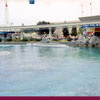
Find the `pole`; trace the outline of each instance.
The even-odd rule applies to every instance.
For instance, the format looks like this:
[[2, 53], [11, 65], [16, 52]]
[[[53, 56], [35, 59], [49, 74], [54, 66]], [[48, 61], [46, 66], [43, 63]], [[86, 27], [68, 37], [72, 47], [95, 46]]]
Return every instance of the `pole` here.
[[82, 9], [81, 14], [82, 12], [82, 18], [84, 15], [84, 6], [83, 5], [84, 1], [82, 0], [81, 7], [81, 11]]
[[91, 1], [90, 5], [91, 7], [91, 17], [92, 15], [92, 0]]
[[81, 14], [82, 12], [82, 18], [83, 16], [83, 12], [84, 14], [83, 7], [83, 2], [81, 5], [82, 10]]
[[49, 33], [50, 43], [52, 39], [52, 28], [49, 28]]
[[5, 0], [5, 24], [8, 25], [8, 7], [7, 0]]

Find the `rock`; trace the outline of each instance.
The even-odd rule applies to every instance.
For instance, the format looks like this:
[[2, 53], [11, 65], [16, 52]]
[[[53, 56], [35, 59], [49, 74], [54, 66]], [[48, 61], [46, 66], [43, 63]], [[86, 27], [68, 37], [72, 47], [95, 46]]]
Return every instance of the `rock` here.
[[79, 36], [78, 40], [76, 41], [81, 41], [85, 38], [83, 36]]
[[100, 44], [100, 39], [98, 37], [95, 36], [91, 37], [91, 38], [89, 42], [91, 44], [95, 44], [93, 45], [97, 44]]
[[79, 36], [78, 41], [77, 39], [77, 43], [80, 43], [85, 44], [89, 43], [89, 39], [86, 38], [82, 36]]
[[79, 36], [78, 41], [77, 39], [76, 44], [78, 44], [82, 43], [82, 42], [84, 38], [83, 36]]
[[86, 44], [90, 43], [89, 42], [89, 39], [85, 38], [87, 39], [83, 39], [83, 43]]

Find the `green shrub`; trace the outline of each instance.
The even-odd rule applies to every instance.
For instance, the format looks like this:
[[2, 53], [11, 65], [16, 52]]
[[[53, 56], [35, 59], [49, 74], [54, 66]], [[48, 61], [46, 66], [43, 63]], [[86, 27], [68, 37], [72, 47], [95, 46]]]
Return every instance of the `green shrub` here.
[[0, 38], [0, 42], [2, 42], [2, 38]]
[[36, 39], [32, 38], [30, 38], [30, 41], [36, 41]]
[[22, 42], [23, 41], [28, 41], [30, 39], [26, 38], [23, 38]]
[[68, 37], [67, 40], [68, 41], [72, 41], [72, 38]]
[[58, 41], [58, 39], [53, 39], [53, 41]]
[[36, 39], [36, 41], [41, 41], [41, 39]]
[[11, 40], [13, 39], [9, 38], [5, 41], [13, 41]]
[[83, 31], [82, 27], [81, 29], [80, 27], [79, 30], [77, 34], [79, 35], [80, 33], [82, 36]]

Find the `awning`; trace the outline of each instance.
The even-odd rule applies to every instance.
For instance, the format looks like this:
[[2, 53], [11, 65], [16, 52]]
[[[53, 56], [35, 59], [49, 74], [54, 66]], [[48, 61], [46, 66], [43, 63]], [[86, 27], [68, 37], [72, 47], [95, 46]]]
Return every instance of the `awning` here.
[[81, 27], [85, 29], [88, 28], [93, 28], [94, 26], [94, 28], [99, 27], [100, 27], [100, 24], [90, 24], [88, 25], [84, 25]]
[[0, 34], [11, 34], [16, 32], [0, 32]]

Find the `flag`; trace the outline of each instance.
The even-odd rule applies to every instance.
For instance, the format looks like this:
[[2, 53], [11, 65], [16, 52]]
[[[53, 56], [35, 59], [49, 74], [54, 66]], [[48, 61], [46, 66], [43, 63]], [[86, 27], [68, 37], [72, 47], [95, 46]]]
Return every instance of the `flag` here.
[[34, 4], [35, 2], [35, 0], [29, 0], [30, 5], [31, 4]]
[[8, 7], [7, 0], [5, 5], [6, 9]]

